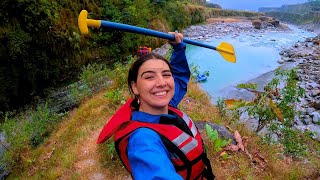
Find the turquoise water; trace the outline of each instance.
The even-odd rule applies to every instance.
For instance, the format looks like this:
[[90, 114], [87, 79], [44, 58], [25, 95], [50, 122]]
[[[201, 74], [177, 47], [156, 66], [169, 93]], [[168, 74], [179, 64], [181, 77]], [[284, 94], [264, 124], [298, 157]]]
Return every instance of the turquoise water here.
[[294, 32], [272, 32], [261, 34], [243, 34], [236, 37], [227, 36], [220, 39], [212, 39], [206, 43], [216, 46], [223, 41], [232, 44], [234, 47], [237, 59], [237, 63], [231, 63], [224, 60], [220, 54], [216, 51], [191, 45], [188, 45], [186, 54], [189, 62], [199, 66], [199, 72], [209, 71], [210, 75], [205, 83], [201, 83], [201, 87], [210, 95], [213, 100], [215, 100], [219, 97], [223, 97], [221, 90], [229, 86], [232, 86], [243, 83], [260, 75], [273, 70], [277, 68], [280, 65], [276, 62], [281, 58], [279, 54], [281, 49], [290, 47], [295, 43], [299, 41], [303, 41], [308, 37], [314, 37], [316, 34], [304, 31], [293, 26], [289, 26]]

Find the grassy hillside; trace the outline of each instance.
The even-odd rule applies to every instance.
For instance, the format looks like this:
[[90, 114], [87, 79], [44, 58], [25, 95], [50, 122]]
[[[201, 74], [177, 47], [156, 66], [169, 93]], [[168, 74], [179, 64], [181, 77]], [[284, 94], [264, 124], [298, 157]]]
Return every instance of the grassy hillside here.
[[[24, 118], [10, 119], [0, 127], [6, 131], [7, 138], [12, 145], [5, 155], [7, 166], [12, 172], [8, 179], [102, 179], [130, 179], [129, 175], [125, 170], [117, 156], [112, 141], [100, 145], [96, 144], [98, 135], [103, 126], [116, 110], [129, 96], [126, 84], [126, 72], [133, 59], [129, 57], [128, 64], [117, 64], [111, 69], [106, 69], [99, 67], [85, 72], [88, 76], [93, 77], [97, 74], [108, 77], [114, 81], [98, 93], [81, 99], [82, 105], [65, 115], [63, 119], [59, 118], [61, 122], [52, 126], [52, 121], [48, 122], [48, 118], [57, 116], [41, 108]], [[210, 102], [210, 97], [200, 89], [198, 85], [192, 81], [189, 85], [187, 94], [179, 105], [180, 109], [184, 111], [195, 121], [213, 122], [225, 126], [233, 133], [237, 131], [242, 137], [244, 150], [232, 151], [220, 150], [216, 148], [215, 142], [210, 139], [204, 131], [201, 132], [204, 138], [209, 156], [217, 179], [314, 179], [320, 175], [318, 171], [320, 167], [319, 157], [320, 145], [307, 136], [303, 140], [309, 151], [302, 156], [293, 156], [285, 153], [285, 146], [281, 144], [270, 144], [252, 132], [248, 131], [246, 127], [235, 119], [227, 115], [226, 110], [221, 103], [214, 107]], [[297, 142], [294, 135], [290, 140], [291, 144]], [[36, 140], [42, 140], [37, 144], [33, 144]], [[43, 122], [38, 124], [34, 122]]]

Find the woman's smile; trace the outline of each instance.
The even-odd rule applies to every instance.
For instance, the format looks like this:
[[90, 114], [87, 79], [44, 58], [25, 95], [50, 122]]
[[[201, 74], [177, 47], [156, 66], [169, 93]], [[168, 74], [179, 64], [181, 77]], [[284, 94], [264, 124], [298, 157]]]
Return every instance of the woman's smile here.
[[167, 94], [167, 91], [163, 91], [161, 92], [153, 93], [157, 96], [163, 96]]

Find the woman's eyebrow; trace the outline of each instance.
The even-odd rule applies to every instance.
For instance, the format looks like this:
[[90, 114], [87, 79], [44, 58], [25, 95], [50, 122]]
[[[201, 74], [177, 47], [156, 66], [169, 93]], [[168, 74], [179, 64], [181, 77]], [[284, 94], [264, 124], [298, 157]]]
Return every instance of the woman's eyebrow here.
[[142, 73], [141, 76], [141, 78], [144, 74], [149, 73], [156, 73], [153, 71], [146, 71]]
[[[150, 71], [146, 71], [141, 74], [141, 78], [144, 74], [149, 73], [153, 73], [153, 74], [157, 72], [153, 71], [148, 70]], [[168, 69], [169, 70], [163, 70], [162, 73], [165, 73], [170, 72], [170, 73], [172, 72]]]
[[169, 70], [165, 70], [161, 72], [164, 72], [162, 73], [170, 72], [171, 74], [171, 71]]

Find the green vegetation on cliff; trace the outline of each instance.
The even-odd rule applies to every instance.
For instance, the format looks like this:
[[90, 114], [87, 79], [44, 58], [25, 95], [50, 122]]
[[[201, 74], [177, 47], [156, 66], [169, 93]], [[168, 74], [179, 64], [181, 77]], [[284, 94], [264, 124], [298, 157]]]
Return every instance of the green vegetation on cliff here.
[[[123, 58], [119, 55], [125, 55], [134, 52], [138, 46], [142, 44], [149, 45], [152, 43], [150, 38], [129, 34], [124, 34], [119, 32], [97, 33], [92, 33], [91, 37], [85, 38], [80, 36], [77, 25], [77, 17], [79, 12], [83, 9], [87, 9], [90, 13], [91, 17], [136, 25], [144, 27], [153, 26], [157, 28], [161, 27], [165, 30], [169, 29], [169, 24], [174, 24], [181, 27], [186, 26], [184, 19], [178, 18], [166, 21], [160, 7], [164, 1], [156, 1], [152, 3], [142, 0], [134, 1], [82, 1], [78, 2], [61, 0], [57, 1], [49, 1], [21, 0], [11, 1], [1, 1], [0, 8], [1, 12], [0, 17], [2, 20], [0, 26], [0, 38], [1, 42], [0, 55], [2, 62], [1, 71], [2, 77], [1, 81], [5, 86], [0, 88], [1, 96], [0, 110], [5, 110], [19, 105], [31, 95], [41, 92], [42, 89], [50, 85], [54, 85], [64, 80], [75, 76], [80, 68], [88, 62], [100, 61], [105, 60], [111, 64], [118, 59]], [[170, 12], [174, 11], [176, 2], [171, 2], [164, 8]], [[155, 22], [154, 17], [155, 13], [160, 13], [160, 19], [159, 23]]]
[[81, 0], [77, 1], [63, 0], [1, 0], [0, 5], [0, 51], [0, 112], [15, 109], [30, 101], [36, 95], [41, 95], [44, 89], [50, 86], [56, 86], [74, 79], [84, 65], [94, 62], [102, 62], [110, 65], [118, 61], [123, 62], [129, 54], [134, 54], [139, 46], [157, 47], [165, 42], [159, 39], [128, 33], [113, 31], [105, 33], [98, 30], [93, 30], [89, 37], [82, 37], [79, 33], [77, 22], [79, 12], [83, 9], [88, 10], [90, 18], [101, 19], [154, 29], [165, 32], [177, 30], [181, 30], [189, 25], [204, 22], [206, 18], [217, 16], [254, 16], [256, 13], [220, 10], [203, 6], [204, 0], [185, 0], [181, 1], [171, 0], [125, 0], [95, 1]]
[[288, 23], [300, 24], [300, 25], [308, 23], [319, 23], [320, 21], [320, 1], [318, 0], [309, 0], [309, 2], [301, 4], [291, 5], [283, 5], [282, 7], [278, 8], [261, 8], [260, 7], [259, 12], [263, 12], [267, 15], [270, 16], [275, 17], [283, 21], [290, 22]]

